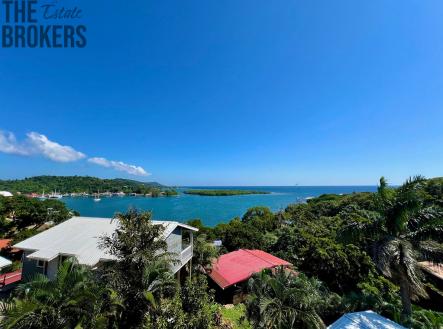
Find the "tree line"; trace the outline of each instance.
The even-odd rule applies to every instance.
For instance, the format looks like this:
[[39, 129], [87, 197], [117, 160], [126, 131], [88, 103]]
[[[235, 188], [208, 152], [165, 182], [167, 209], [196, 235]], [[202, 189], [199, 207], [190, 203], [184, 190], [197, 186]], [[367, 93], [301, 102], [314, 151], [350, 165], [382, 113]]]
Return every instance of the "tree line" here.
[[0, 180], [0, 190], [4, 190], [12, 192], [31, 193], [36, 193], [41, 194], [42, 192], [49, 193], [56, 191], [60, 193], [78, 193], [85, 192], [89, 193], [106, 192], [106, 191], [113, 192], [137, 193], [144, 194], [149, 193], [153, 190], [160, 190], [164, 188], [161, 184], [153, 182], [142, 182], [126, 179], [103, 179], [87, 176], [37, 176], [18, 180]]

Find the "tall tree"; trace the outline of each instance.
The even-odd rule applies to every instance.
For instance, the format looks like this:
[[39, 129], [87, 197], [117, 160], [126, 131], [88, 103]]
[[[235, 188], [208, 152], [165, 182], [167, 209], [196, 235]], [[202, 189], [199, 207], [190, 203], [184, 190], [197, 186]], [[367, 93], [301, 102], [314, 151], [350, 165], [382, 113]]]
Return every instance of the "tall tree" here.
[[194, 243], [192, 263], [193, 263], [194, 270], [198, 272], [205, 273], [205, 269], [211, 267], [213, 260], [217, 258], [218, 254], [216, 247], [212, 243], [207, 241], [205, 234], [198, 234], [194, 239]]
[[103, 272], [103, 277], [110, 284], [111, 288], [117, 291], [122, 298], [125, 309], [122, 316], [120, 326], [124, 328], [137, 328], [142, 326], [146, 313], [155, 306], [157, 301], [162, 297], [173, 296], [175, 292], [175, 282], [169, 268], [174, 256], [167, 253], [167, 245], [163, 235], [164, 229], [163, 225], [156, 225], [151, 221], [152, 216], [151, 212], [139, 212], [135, 210], [131, 210], [124, 214], [117, 214], [118, 227], [112, 235], [103, 237], [101, 247], [108, 251], [111, 255], [115, 257], [115, 261], [107, 263]]
[[422, 274], [418, 264], [419, 260], [443, 261], [443, 219], [442, 210], [427, 201], [427, 196], [424, 190], [425, 179], [419, 175], [407, 180], [403, 185], [396, 189], [389, 189], [384, 176], [380, 180], [380, 184], [375, 197], [375, 202], [379, 215], [375, 220], [351, 223], [340, 233], [344, 241], [358, 243], [367, 247], [376, 265], [382, 274], [400, 286], [400, 295], [403, 307], [402, 316], [402, 322], [409, 322], [412, 312], [411, 299], [427, 296], [422, 280]]

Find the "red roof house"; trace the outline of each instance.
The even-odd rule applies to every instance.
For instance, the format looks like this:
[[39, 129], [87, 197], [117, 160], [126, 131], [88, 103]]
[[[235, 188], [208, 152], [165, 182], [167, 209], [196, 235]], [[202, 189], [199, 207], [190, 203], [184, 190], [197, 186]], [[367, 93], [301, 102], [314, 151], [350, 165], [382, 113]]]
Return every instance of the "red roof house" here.
[[20, 269], [13, 272], [11, 272], [3, 274], [0, 275], [0, 290], [7, 289], [9, 285], [11, 285], [19, 282], [22, 278], [22, 270]]
[[10, 242], [13, 240], [10, 239], [0, 239], [0, 250], [7, 248], [10, 246]]
[[240, 250], [225, 254], [221, 256], [213, 262], [209, 275], [215, 283], [223, 289], [227, 288], [240, 282], [248, 280], [252, 275], [261, 271], [264, 269], [269, 269], [281, 266], [290, 266], [293, 264], [260, 250], [250, 250], [240, 249]]
[[6, 249], [10, 249], [9, 252], [14, 253], [20, 252], [20, 250], [16, 248], [11, 248], [11, 245], [12, 239], [0, 239], [0, 250]]

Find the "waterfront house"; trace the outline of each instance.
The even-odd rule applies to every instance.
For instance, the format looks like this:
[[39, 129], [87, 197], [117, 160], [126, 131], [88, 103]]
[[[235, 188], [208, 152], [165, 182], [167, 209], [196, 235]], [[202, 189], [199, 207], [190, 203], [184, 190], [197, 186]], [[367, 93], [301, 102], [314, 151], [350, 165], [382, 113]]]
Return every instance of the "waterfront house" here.
[[[69, 257], [75, 257], [79, 263], [93, 268], [107, 261], [113, 260], [112, 256], [99, 247], [101, 237], [112, 234], [118, 226], [118, 220], [109, 218], [74, 217], [68, 220], [17, 244], [13, 247], [23, 250], [22, 260], [23, 264], [23, 278], [28, 278], [36, 273], [41, 273], [53, 279], [56, 275], [59, 264]], [[163, 234], [168, 246], [168, 251], [176, 255], [177, 262], [171, 265], [172, 272], [179, 276], [182, 268], [191, 261], [193, 253], [193, 233], [199, 229], [175, 221], [152, 221], [156, 225], [163, 225], [165, 229]]]
[[261, 250], [251, 250], [241, 249], [236, 251], [225, 254], [212, 262], [212, 267], [208, 272], [209, 276], [216, 285], [216, 297], [219, 302], [226, 303], [232, 303], [236, 304], [244, 300], [245, 296], [243, 291], [244, 285], [253, 274], [260, 272], [265, 269], [272, 269], [278, 267], [290, 268], [292, 264], [284, 260], [274, 256]]

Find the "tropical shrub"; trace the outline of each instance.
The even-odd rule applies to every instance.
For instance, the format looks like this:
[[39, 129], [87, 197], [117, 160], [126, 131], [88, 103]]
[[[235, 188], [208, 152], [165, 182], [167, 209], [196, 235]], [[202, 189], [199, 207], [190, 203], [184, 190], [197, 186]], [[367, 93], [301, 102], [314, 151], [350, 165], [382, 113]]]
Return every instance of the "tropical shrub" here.
[[247, 316], [254, 328], [280, 329], [299, 328], [325, 328], [325, 325], [320, 315], [327, 307], [330, 299], [330, 295], [321, 282], [313, 278], [308, 278], [303, 273], [297, 274], [279, 267], [273, 274], [271, 270], [265, 270], [255, 275], [249, 280], [248, 285], [249, 296], [246, 304], [247, 312]]
[[89, 269], [79, 265], [73, 260], [67, 260], [59, 266], [56, 280], [49, 280], [46, 276], [38, 274], [29, 282], [21, 285], [17, 288], [15, 296], [5, 305], [3, 325], [6, 328], [72, 328], [76, 327], [89, 328], [105, 327], [112, 328], [112, 325], [119, 316], [122, 309], [116, 296], [112, 291], [106, 289], [98, 282], [94, 278]]

